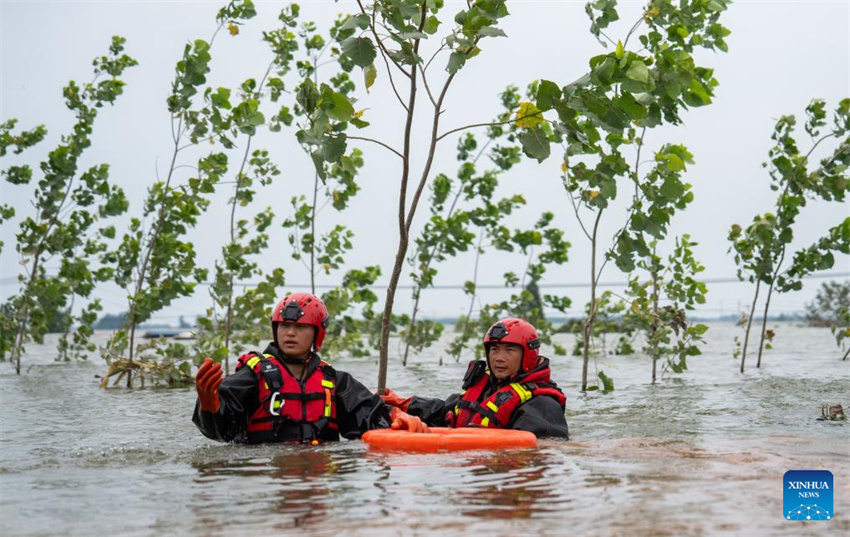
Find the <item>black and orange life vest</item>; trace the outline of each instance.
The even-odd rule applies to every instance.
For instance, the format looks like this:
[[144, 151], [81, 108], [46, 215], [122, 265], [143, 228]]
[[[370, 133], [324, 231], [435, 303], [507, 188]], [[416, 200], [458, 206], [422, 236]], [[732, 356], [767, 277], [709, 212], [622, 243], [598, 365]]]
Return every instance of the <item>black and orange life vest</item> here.
[[259, 390], [259, 406], [248, 420], [246, 441], [250, 443], [271, 442], [302, 442], [339, 440], [335, 391], [336, 387], [336, 371], [315, 354], [308, 360], [306, 377], [303, 383], [298, 381], [273, 354], [261, 354], [252, 352], [239, 357], [236, 371], [246, 366], [257, 374]]
[[446, 420], [450, 427], [474, 427], [507, 428], [513, 414], [522, 404], [537, 396], [550, 396], [556, 399], [562, 408], [565, 408], [566, 397], [551, 379], [548, 359], [543, 358], [537, 368], [526, 374], [516, 377], [515, 381], [504, 384], [487, 397], [483, 397], [491, 383], [491, 377], [484, 361], [471, 361], [465, 379], [460, 399], [453, 412], [448, 413]]

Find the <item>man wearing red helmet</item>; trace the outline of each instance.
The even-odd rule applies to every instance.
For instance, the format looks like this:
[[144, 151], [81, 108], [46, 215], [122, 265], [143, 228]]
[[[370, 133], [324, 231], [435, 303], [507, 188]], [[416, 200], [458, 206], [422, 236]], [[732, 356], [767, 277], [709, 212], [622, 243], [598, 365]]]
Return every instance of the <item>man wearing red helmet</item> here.
[[274, 308], [271, 319], [273, 340], [262, 353], [251, 352], [239, 357], [235, 373], [223, 379], [221, 366], [208, 357], [198, 370], [195, 382], [199, 397], [192, 420], [206, 437], [216, 440], [243, 443], [282, 442], [312, 442], [339, 440], [340, 435], [350, 439], [359, 437], [368, 430], [387, 427], [404, 428], [414, 431], [428, 431], [420, 419], [410, 416], [398, 408], [390, 407], [349, 374], [336, 370], [322, 360], [316, 352], [321, 349], [327, 331], [328, 313], [323, 302], [316, 296], [305, 293], [295, 293], [284, 298]]
[[496, 323], [488, 330], [483, 342], [487, 361], [471, 361], [464, 379], [461, 393], [452, 395], [445, 400], [415, 396], [403, 398], [388, 389], [382, 398], [386, 403], [419, 417], [430, 426], [506, 428], [532, 432], [538, 436], [568, 438], [568, 427], [564, 416], [566, 397], [551, 379], [548, 359], [539, 355], [540, 342], [535, 327], [523, 319], [507, 318]]

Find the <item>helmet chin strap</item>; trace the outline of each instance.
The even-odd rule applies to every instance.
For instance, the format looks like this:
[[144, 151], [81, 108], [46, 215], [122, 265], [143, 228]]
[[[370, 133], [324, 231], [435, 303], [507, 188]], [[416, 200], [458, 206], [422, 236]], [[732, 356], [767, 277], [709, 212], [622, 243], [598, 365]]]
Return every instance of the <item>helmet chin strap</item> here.
[[288, 364], [297, 365], [304, 365], [309, 360], [310, 356], [309, 354], [304, 359], [292, 357], [286, 355], [281, 352], [281, 357], [284, 362]]

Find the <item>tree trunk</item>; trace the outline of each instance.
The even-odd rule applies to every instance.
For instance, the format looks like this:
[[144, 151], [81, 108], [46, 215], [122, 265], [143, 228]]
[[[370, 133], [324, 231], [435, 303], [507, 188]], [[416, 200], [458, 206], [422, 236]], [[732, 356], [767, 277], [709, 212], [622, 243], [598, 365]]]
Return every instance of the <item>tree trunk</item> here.
[[596, 218], [591, 239], [591, 293], [590, 310], [583, 327], [583, 335], [584, 339], [583, 352], [582, 383], [581, 392], [587, 392], [587, 378], [593, 325], [598, 305], [596, 295], [598, 276], [596, 272], [596, 260], [597, 238], [598, 226], [601, 219], [602, 212], [601, 208]]
[[591, 337], [594, 311], [596, 306], [594, 292], [592, 292], [591, 303], [591, 313], [585, 321], [583, 328], [583, 355], [582, 378], [582, 385], [581, 392], [587, 392], [587, 381], [589, 358], [590, 339]]
[[23, 312], [19, 312], [17, 332], [13, 349], [12, 360], [15, 364], [16, 375], [20, 375], [21, 364], [21, 357], [29, 310], [29, 302], [33, 283], [37, 273], [40, 259], [40, 250], [36, 254], [32, 271], [24, 293], [23, 308]]
[[[409, 243], [409, 233], [422, 191], [428, 179], [433, 161], [438, 137], [439, 120], [442, 113], [442, 104], [449, 86], [454, 78], [454, 73], [448, 76], [434, 109], [431, 138], [428, 150], [428, 155], [416, 190], [411, 201], [410, 208], [407, 210], [406, 197], [410, 168], [410, 143], [417, 88], [417, 71], [414, 67], [410, 75], [410, 89], [404, 138], [402, 179], [399, 197], [399, 244], [392, 275], [387, 291], [387, 297], [382, 320], [382, 330], [380, 343], [378, 392], [382, 394], [386, 386], [389, 334], [395, 294]], [[423, 3], [420, 20], [419, 31], [423, 29], [426, 19], [426, 10]], [[414, 46], [414, 54], [418, 53], [420, 41], [417, 39]]]
[[409, 95], [404, 135], [402, 176], [399, 195], [398, 221], [399, 227], [399, 242], [390, 282], [388, 286], [384, 309], [381, 324], [381, 331], [379, 357], [378, 393], [383, 393], [386, 385], [389, 334], [395, 294], [408, 245], [408, 240], [405, 222], [407, 188], [410, 172], [411, 134], [416, 101], [417, 85], [417, 70], [413, 69], [411, 75]]
[[32, 287], [37, 276], [43, 250], [44, 243], [64, 206], [73, 185], [73, 176], [68, 181], [64, 194], [49, 222], [45, 231], [36, 247], [33, 257], [33, 267], [24, 292], [23, 311], [18, 318], [18, 329], [16, 335], [16, 340], [10, 357], [15, 364], [16, 375], [20, 375], [21, 366], [20, 365], [23, 346], [29, 313], [30, 298], [32, 291]]
[[740, 372], [743, 373], [745, 368], [745, 362], [749, 336], [758, 297], [761, 282], [760, 279], [757, 283], [752, 305], [750, 312], [745, 331], [745, 337], [742, 352], [742, 356]]
[[760, 368], [761, 361], [763, 350], [766, 330], [766, 326], [770, 302], [772, 294], [773, 286], [773, 281], [770, 286], [767, 294], [762, 323], [758, 354], [757, 363], [757, 368]]
[[311, 231], [310, 266], [311, 293], [315, 296], [316, 292], [315, 287], [315, 275], [316, 271], [315, 264], [316, 239], [315, 228], [316, 207], [317, 199], [319, 177], [317, 172], [314, 177], [314, 184], [313, 199], [311, 211]]
[[[656, 383], [656, 373], [658, 356], [657, 348], [654, 348], [657, 344], [656, 338], [658, 329], [659, 319], [658, 306], [659, 298], [657, 266], [653, 266], [652, 281], [653, 291], [653, 313], [650, 336], [650, 349], [652, 353], [652, 383]], [[655, 256], [655, 248], [653, 248], [653, 259]]]

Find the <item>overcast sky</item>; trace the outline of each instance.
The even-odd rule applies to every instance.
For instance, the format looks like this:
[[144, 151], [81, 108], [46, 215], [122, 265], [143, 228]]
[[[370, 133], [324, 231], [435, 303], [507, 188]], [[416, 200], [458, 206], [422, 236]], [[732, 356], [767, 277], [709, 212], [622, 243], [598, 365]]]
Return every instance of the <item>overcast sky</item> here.
[[[653, 150], [665, 143], [684, 143], [696, 158], [686, 177], [693, 186], [696, 201], [673, 221], [672, 234], [689, 233], [699, 244], [696, 255], [706, 266], [705, 279], [734, 278], [735, 267], [726, 238], [731, 223], [748, 224], [755, 214], [769, 211], [774, 201], [764, 163], [774, 122], [781, 114], [801, 114], [812, 97], [825, 98], [830, 109], [850, 93], [850, 1], [736, 1], [720, 21], [731, 29], [728, 54], [699, 53], [698, 64], [714, 67], [719, 84], [714, 105], [686, 112], [682, 127], [651, 130], [646, 139]], [[1, 1], [0, 6], [0, 119], [18, 118], [22, 129], [45, 123], [50, 133], [46, 141], [23, 155], [3, 157], [2, 167], [25, 162], [36, 165], [73, 123], [60, 94], [68, 80], [89, 81], [92, 58], [106, 52], [112, 34], [127, 37], [127, 52], [141, 62], [126, 75], [127, 87], [116, 106], [102, 110], [94, 127], [93, 142], [82, 161], [83, 169], [100, 162], [110, 163], [112, 180], [124, 187], [131, 200], [130, 215], [138, 215], [145, 192], [171, 156], [170, 121], [165, 105], [175, 65], [187, 40], [211, 37], [220, 1]], [[446, 102], [443, 129], [489, 120], [500, 111], [497, 95], [508, 83], [523, 86], [542, 77], [565, 85], [586, 72], [589, 57], [606, 52], [589, 32], [583, 1], [520, 1], [507, 2], [512, 15], [500, 24], [509, 37], [483, 41], [482, 54], [461, 71]], [[365, 145], [366, 165], [359, 178], [362, 189], [342, 218], [329, 207], [320, 216], [321, 230], [343, 222], [355, 231], [355, 250], [348, 254], [346, 269], [380, 263], [387, 282], [396, 249], [396, 210], [400, 168], [398, 159], [379, 147]], [[544, 284], [588, 282], [589, 250], [559, 181], [559, 154], [544, 163], [524, 162], [503, 177], [498, 196], [522, 192], [529, 205], [508, 223], [511, 227], [530, 226], [543, 211], [553, 211], [572, 245], [569, 264], [549, 270]], [[221, 34], [214, 45], [210, 85], [235, 87], [248, 77], [262, 77], [271, 55], [260, 39], [262, 30], [275, 28], [282, 1], [256, 3], [259, 14], [234, 38]], [[279, 219], [290, 214], [289, 197], [312, 190], [313, 166], [295, 142], [292, 129], [260, 134], [252, 146], [267, 148], [284, 173], [243, 216], [273, 204]], [[358, 93], [357, 109], [366, 108], [365, 119], [373, 123], [367, 134], [399, 147], [403, 127], [401, 110], [390, 91], [385, 71], [380, 66], [378, 80], [371, 94]], [[202, 265], [212, 268], [226, 232], [225, 204], [231, 192], [223, 187], [192, 236]], [[805, 246], [849, 214], [848, 205], [811, 203], [799, 219], [794, 246]], [[276, 224], [265, 266], [286, 269], [289, 290], [310, 280], [301, 263], [294, 261], [284, 231]], [[741, 283], [710, 284], [708, 302], [701, 314], [736, 313], [750, 298], [751, 288]], [[14, 249], [17, 219], [2, 226], [3, 253], [0, 258], [0, 299], [17, 292], [18, 259]], [[430, 290], [423, 297], [425, 315], [455, 315], [466, 310], [467, 301], [460, 290]], [[479, 283], [500, 284], [505, 270], [523, 271], [526, 258], [492, 253], [483, 257]], [[355, 2], [309, 1], [302, 1], [302, 20], [313, 19], [326, 28], [338, 12], [351, 12]], [[154, 318], [169, 321], [201, 313], [211, 304], [205, 289], [201, 287], [194, 297], [181, 300]], [[472, 277], [472, 255], [463, 255], [439, 266], [438, 285], [460, 285]], [[800, 311], [823, 280], [806, 280], [803, 292], [774, 298], [773, 312]], [[17, 207], [18, 216], [29, 215], [32, 187], [17, 187], [0, 184], [0, 199]], [[615, 39], [622, 38], [640, 14], [643, 2], [621, 2], [621, 21], [608, 32]], [[453, 139], [439, 147], [434, 171], [452, 174], [457, 170]], [[96, 291], [109, 313], [127, 308], [120, 288], [106, 286]], [[430, 126], [424, 113], [415, 125], [416, 148], [426, 147]], [[590, 296], [586, 288], [547, 290], [572, 296], [576, 312]], [[625, 214], [614, 209], [602, 226], [609, 235], [622, 223]], [[622, 282], [627, 278], [611, 265], [601, 279], [607, 282]], [[409, 290], [398, 291], [396, 312], [410, 308]], [[850, 261], [845, 255], [831, 272], [848, 276]], [[505, 298], [509, 291], [485, 290], [483, 301]], [[318, 277], [322, 284], [338, 283], [341, 271]], [[428, 214], [423, 204], [413, 229], [416, 235]], [[461, 9], [461, 3], [448, 1], [442, 18]], [[432, 85], [446, 74], [434, 68]], [[423, 112], [430, 113], [430, 105], [423, 96], [420, 100]], [[801, 128], [802, 148], [810, 146]], [[417, 169], [424, 159], [420, 150], [415, 163]], [[402, 283], [410, 282], [407, 269]], [[184, 168], [182, 180], [192, 172]]]

